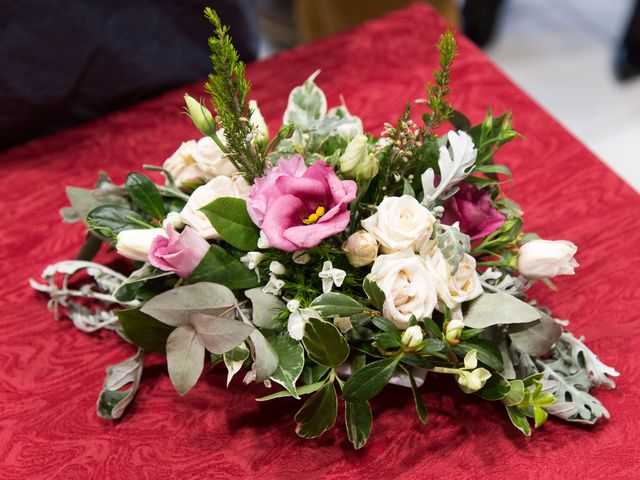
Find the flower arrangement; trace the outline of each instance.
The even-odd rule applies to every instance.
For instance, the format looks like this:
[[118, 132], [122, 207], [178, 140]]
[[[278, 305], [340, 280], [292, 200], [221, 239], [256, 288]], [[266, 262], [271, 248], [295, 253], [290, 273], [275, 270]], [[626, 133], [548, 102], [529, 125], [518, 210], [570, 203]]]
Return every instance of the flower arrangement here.
[[[304, 400], [294, 418], [298, 436], [316, 438], [335, 425], [339, 391], [344, 402], [347, 436], [356, 449], [364, 445], [373, 429], [370, 401], [389, 383], [411, 388], [419, 421], [427, 423], [427, 408], [420, 393], [428, 373], [450, 376], [464, 393], [504, 405], [509, 420], [526, 435], [544, 423], [549, 414], [572, 422], [593, 423], [610, 414], [588, 390], [600, 386], [613, 388], [616, 371], [605, 365], [551, 313], [524, 295], [533, 282], [574, 273], [576, 248], [572, 242], [543, 240], [523, 231], [522, 211], [499, 188], [511, 172], [494, 160], [501, 146], [517, 137], [508, 114], [495, 117], [490, 110], [481, 124], [473, 126], [447, 99], [450, 70], [456, 51], [454, 35], [447, 31], [437, 44], [441, 62], [426, 90], [427, 98], [407, 107], [396, 124], [386, 124], [380, 138], [364, 133], [361, 120], [343, 105], [328, 109], [326, 97], [315, 81], [318, 71], [291, 92], [280, 130], [272, 137], [256, 103], [248, 99], [249, 84], [226, 29], [211, 9], [204, 12], [215, 28], [209, 43], [215, 70], [206, 85], [216, 116], [201, 102], [185, 94], [186, 110], [203, 137], [183, 143], [161, 167], [144, 167], [163, 172], [167, 182], [161, 186], [139, 172], [129, 174], [124, 185], [116, 185], [102, 173], [95, 189], [67, 188], [70, 206], [61, 212], [66, 221], [84, 221], [89, 232], [77, 260], [58, 263], [44, 270], [45, 283], [32, 282], [32, 287], [49, 294], [56, 317], [64, 313], [85, 333], [109, 328], [139, 349], [136, 355], [110, 367], [96, 406], [100, 418], [121, 418], [141, 380], [145, 352], [165, 354], [170, 379], [179, 395], [186, 395], [201, 376], [206, 362], [228, 369], [227, 385], [243, 370], [243, 382], [261, 382], [275, 391], [258, 401], [289, 397]], [[104, 242], [114, 247], [120, 255], [133, 260], [135, 271], [126, 276], [92, 260]], [[90, 282], [75, 289], [73, 277], [80, 272]], [[454, 129], [442, 134], [448, 122]], [[419, 122], [411, 119], [422, 109]]]

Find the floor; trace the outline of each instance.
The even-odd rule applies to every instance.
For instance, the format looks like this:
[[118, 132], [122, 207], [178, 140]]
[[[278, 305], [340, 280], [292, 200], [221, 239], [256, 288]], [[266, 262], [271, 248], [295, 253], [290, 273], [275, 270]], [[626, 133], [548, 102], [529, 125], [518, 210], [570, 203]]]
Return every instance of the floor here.
[[625, 27], [634, 0], [509, 0], [504, 5], [494, 40], [484, 51], [518, 84], [531, 95], [634, 188], [640, 192], [640, 157], [636, 146], [640, 140], [640, 78], [620, 84], [613, 75], [612, 64], [616, 48]]

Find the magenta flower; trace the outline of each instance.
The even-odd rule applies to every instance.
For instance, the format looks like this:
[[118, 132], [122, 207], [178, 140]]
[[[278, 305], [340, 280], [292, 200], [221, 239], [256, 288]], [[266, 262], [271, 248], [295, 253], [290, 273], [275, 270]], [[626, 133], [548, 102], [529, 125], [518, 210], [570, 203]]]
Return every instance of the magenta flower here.
[[279, 159], [276, 166], [267, 170], [264, 176], [255, 180], [254, 184], [251, 188], [247, 201], [247, 209], [250, 216], [253, 221], [257, 226], [261, 227], [267, 206], [268, 200], [275, 186], [276, 180], [282, 176], [293, 177], [301, 177], [307, 170], [303, 157], [297, 154], [287, 158], [283, 158]]
[[[350, 215], [348, 204], [355, 199], [357, 186], [355, 182], [350, 180], [339, 180], [332, 167], [323, 161], [317, 161], [300, 176], [288, 175], [281, 175], [276, 179], [266, 195], [266, 209], [260, 226], [271, 246], [289, 252], [316, 246], [324, 239], [343, 231], [349, 223]], [[252, 197], [250, 193], [248, 205], [263, 200]], [[262, 188], [254, 184], [251, 190]]]
[[148, 256], [149, 262], [154, 266], [162, 270], [176, 272], [178, 276], [185, 278], [189, 276], [201, 261], [209, 249], [209, 243], [187, 225], [181, 233], [177, 233], [171, 224], [167, 228], [168, 238], [163, 236], [157, 236], [153, 241]]
[[490, 195], [487, 191], [478, 189], [472, 185], [462, 182], [459, 186], [460, 190], [454, 195], [445, 201], [443, 205], [445, 209], [442, 223], [448, 225], [459, 221], [460, 231], [468, 235], [472, 240], [482, 238], [492, 233], [502, 226], [505, 220], [505, 216], [493, 207], [492, 208]]

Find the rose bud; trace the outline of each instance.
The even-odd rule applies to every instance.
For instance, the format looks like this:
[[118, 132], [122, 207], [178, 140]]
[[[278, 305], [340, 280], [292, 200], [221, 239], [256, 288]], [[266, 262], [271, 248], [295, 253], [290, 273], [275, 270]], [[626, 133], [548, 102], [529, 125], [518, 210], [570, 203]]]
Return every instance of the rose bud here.
[[192, 120], [194, 124], [203, 134], [208, 136], [216, 134], [216, 125], [214, 121], [213, 116], [204, 104], [196, 100], [188, 94], [184, 94], [184, 98], [188, 115]]
[[455, 344], [459, 343], [459, 338], [464, 328], [464, 323], [460, 320], [451, 320], [447, 325], [445, 331], [445, 338], [447, 342], [451, 345], [455, 345]]
[[178, 276], [185, 278], [189, 276], [201, 261], [209, 249], [209, 243], [196, 233], [196, 231], [187, 226], [183, 229], [182, 233], [177, 233], [171, 225], [167, 229], [166, 234], [169, 236], [157, 236], [153, 241], [148, 255], [149, 261], [152, 265], [162, 270], [176, 272]]
[[117, 236], [116, 249], [119, 254], [129, 259], [147, 262], [149, 252], [154, 239], [159, 236], [166, 237], [166, 231], [162, 228], [146, 228], [142, 229], [122, 230]]
[[552, 278], [558, 275], [574, 275], [574, 268], [579, 266], [578, 262], [573, 258], [577, 250], [577, 246], [569, 241], [533, 240], [521, 246], [519, 256], [517, 262], [518, 269], [523, 276], [533, 280], [545, 278]]
[[378, 252], [378, 244], [374, 236], [364, 230], [361, 230], [351, 235], [343, 245], [342, 249], [346, 254], [348, 260], [353, 267], [361, 267], [370, 264], [376, 259]]
[[374, 177], [378, 172], [378, 162], [374, 154], [368, 154], [367, 137], [362, 134], [357, 134], [349, 143], [339, 160], [340, 170], [345, 178], [351, 178], [368, 180]]
[[422, 343], [424, 337], [423, 332], [420, 326], [415, 325], [407, 328], [403, 333], [401, 339], [402, 344], [406, 347], [411, 349], [416, 347]]

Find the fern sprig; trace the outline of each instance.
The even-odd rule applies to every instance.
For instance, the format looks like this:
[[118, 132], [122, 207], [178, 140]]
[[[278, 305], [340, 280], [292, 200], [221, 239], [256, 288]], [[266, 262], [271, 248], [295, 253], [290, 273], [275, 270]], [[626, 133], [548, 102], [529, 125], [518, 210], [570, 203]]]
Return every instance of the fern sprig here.
[[248, 95], [250, 88], [250, 84], [245, 77], [245, 67], [232, 43], [231, 38], [228, 34], [228, 27], [223, 25], [215, 11], [210, 8], [205, 8], [204, 12], [205, 16], [212, 24], [214, 28], [213, 36], [209, 38], [209, 45], [214, 72], [209, 75], [205, 88], [210, 95], [217, 114], [217, 119], [224, 129], [226, 143], [227, 157], [250, 183], [256, 178], [262, 176], [265, 166], [265, 160], [262, 154], [251, 143], [254, 133], [250, 122], [251, 112], [248, 106]]

